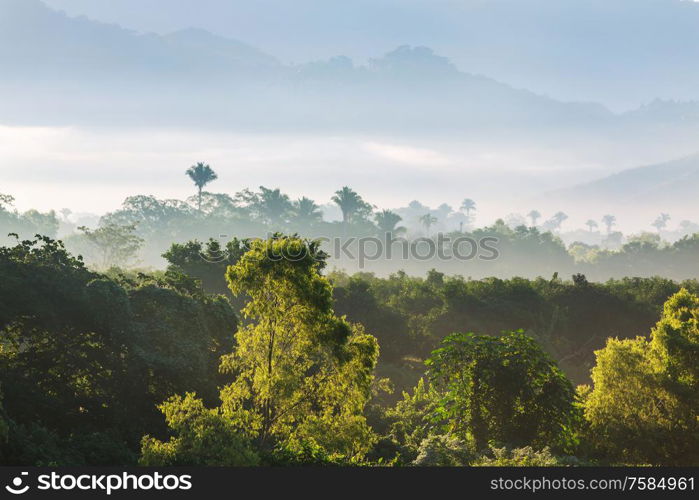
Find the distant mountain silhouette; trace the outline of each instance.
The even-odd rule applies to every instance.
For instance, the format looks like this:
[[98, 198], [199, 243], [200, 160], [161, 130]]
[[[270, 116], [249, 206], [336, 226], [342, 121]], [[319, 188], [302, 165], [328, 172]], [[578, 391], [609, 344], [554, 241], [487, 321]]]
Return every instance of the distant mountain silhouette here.
[[193, 29], [183, 30], [164, 36], [137, 33], [117, 26], [96, 22], [83, 17], [74, 18], [49, 8], [39, 0], [0, 0], [0, 62], [5, 70], [12, 70], [15, 78], [38, 75], [52, 79], [68, 78], [73, 79], [105, 77], [128, 72], [129, 76], [190, 73], [199, 70], [206, 70], [215, 73], [265, 68], [279, 64], [275, 59], [244, 43], [216, 36], [203, 30]]
[[634, 204], [639, 206], [661, 204], [675, 204], [680, 200], [696, 205], [699, 198], [699, 153], [682, 159], [658, 164], [634, 168], [594, 181], [551, 193], [545, 198], [565, 200], [571, 203], [593, 203], [597, 202], [622, 205], [627, 204]]
[[[250, 129], [387, 131], [428, 132], [435, 134], [462, 133], [485, 136], [515, 130], [520, 134], [535, 134], [538, 130], [603, 133], [608, 129], [655, 122], [657, 105], [618, 117], [599, 104], [562, 102], [488, 78], [458, 70], [450, 61], [426, 47], [402, 46], [363, 65], [355, 65], [351, 59], [342, 56], [306, 64], [288, 65], [246, 43], [216, 35], [201, 29], [191, 28], [164, 35], [142, 33], [53, 10], [39, 0], [0, 0], [0, 67], [4, 73], [0, 85], [4, 98], [0, 105], [0, 123], [76, 125], [84, 124], [156, 124], [236, 127]], [[688, 121], [674, 111], [665, 114], [684, 127]], [[699, 114], [689, 114], [689, 124], [699, 127]]]
[[688, 0], [337, 0], [83, 0], [44, 0], [50, 4], [144, 31], [165, 32], [193, 25], [224, 35], [245, 40], [256, 40], [266, 51], [287, 61], [306, 62], [344, 54], [357, 60], [365, 60], [390, 47], [419, 42], [450, 58], [462, 70], [490, 76], [519, 88], [528, 88], [560, 100], [595, 101], [625, 111], [657, 98], [699, 100], [699, 3]]
[[694, 123], [699, 122], [699, 102], [695, 101], [681, 101], [657, 99], [635, 110], [623, 114], [623, 116], [634, 121], [642, 121], [660, 123], [674, 123], [689, 122]]
[[344, 56], [297, 66], [281, 65], [276, 59], [247, 44], [193, 28], [165, 35], [137, 33], [120, 27], [69, 16], [49, 8], [39, 0], [0, 0], [0, 65], [16, 86], [3, 89], [12, 102], [0, 110], [0, 120], [34, 123], [27, 109], [29, 102], [36, 109], [35, 96], [42, 95], [38, 121], [63, 124], [92, 123], [99, 120], [148, 122], [154, 120], [170, 124], [213, 123], [242, 126], [307, 128], [311, 127], [376, 128], [400, 126], [405, 129], [456, 130], [482, 130], [492, 128], [582, 126], [592, 123], [597, 126], [612, 118], [612, 114], [599, 104], [563, 103], [483, 77], [460, 72], [448, 59], [434, 54], [430, 48], [403, 46], [360, 67]]
[[163, 36], [163, 40], [181, 53], [189, 55], [191, 60], [204, 55], [216, 59], [216, 63], [235, 65], [243, 65], [276, 67], [280, 64], [277, 59], [260, 51], [253, 47], [242, 42], [214, 35], [203, 29], [189, 28]]

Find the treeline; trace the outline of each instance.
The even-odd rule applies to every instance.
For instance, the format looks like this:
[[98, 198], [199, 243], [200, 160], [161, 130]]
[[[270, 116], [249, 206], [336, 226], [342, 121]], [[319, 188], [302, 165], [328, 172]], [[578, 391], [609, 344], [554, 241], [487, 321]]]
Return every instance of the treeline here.
[[14, 197], [10, 195], [0, 193], [0, 244], [5, 244], [11, 241], [7, 238], [9, 233], [20, 234], [27, 237], [32, 237], [37, 234], [47, 235], [51, 237], [55, 237], [58, 231], [60, 225], [59, 220], [55, 212], [42, 213], [37, 210], [32, 209], [22, 213], [13, 209], [14, 201]]
[[699, 407], [695, 399], [699, 389], [699, 284], [632, 278], [595, 285], [579, 274], [567, 282], [556, 276], [550, 279], [470, 280], [432, 272], [424, 279], [400, 273], [388, 278], [327, 272], [324, 252], [312, 241], [278, 235], [266, 240], [231, 243], [226, 258], [210, 262], [190, 259], [202, 244], [174, 245], [168, 253], [169, 269], [149, 275], [125, 272], [94, 273], [52, 239], [26, 240], [0, 249], [0, 379], [2, 394], [0, 416], [1, 464], [286, 465], [296, 464], [415, 465], [699, 464]]
[[165, 427], [156, 406], [175, 393], [195, 391], [210, 402], [216, 399], [218, 386], [222, 381], [218, 368], [220, 356], [231, 351], [237, 323], [236, 313], [225, 298], [204, 294], [191, 278], [169, 272], [157, 276], [108, 276], [89, 271], [81, 260], [68, 254], [59, 242], [43, 238], [35, 241], [23, 241], [11, 247], [0, 247], [0, 391], [2, 395], [0, 460], [5, 464], [85, 464], [104, 465], [136, 462], [141, 437], [148, 432], [162, 433]]
[[[471, 331], [494, 335], [504, 331], [522, 329], [537, 340], [560, 364], [574, 383], [587, 383], [594, 360], [593, 350], [603, 347], [607, 337], [631, 337], [648, 332], [659, 316], [664, 302], [683, 287], [699, 294], [699, 280], [677, 282], [666, 278], [625, 278], [599, 283], [590, 282], [584, 274], [565, 275], [559, 273], [552, 258], [547, 278], [486, 278], [478, 280], [447, 274], [433, 269], [423, 278], [400, 271], [383, 278], [370, 273], [357, 273], [350, 275], [343, 271], [331, 270], [326, 274], [334, 287], [335, 311], [362, 325], [379, 339], [382, 353], [379, 364], [380, 373], [390, 376], [399, 389], [411, 387], [423, 371], [422, 362], [445, 336], [457, 331]], [[232, 239], [224, 247], [214, 240], [206, 244], [195, 241], [174, 245], [164, 254], [171, 272], [183, 273], [196, 278], [208, 293], [225, 294], [239, 308], [245, 303], [230, 293], [224, 275], [227, 267], [236, 264], [250, 244], [247, 240]]]
[[[341, 220], [331, 221], [323, 215], [328, 209], [305, 197], [294, 200], [279, 190], [261, 186], [259, 191], [243, 190], [233, 196], [202, 191], [188, 200], [160, 200], [152, 196], [128, 197], [121, 208], [100, 218], [99, 226], [90, 228], [71, 222], [68, 209], [60, 218], [54, 213], [42, 214], [34, 210], [21, 214], [11, 208], [12, 197], [0, 195], [0, 242], [8, 243], [7, 233], [17, 233], [24, 239], [39, 234], [56, 237], [58, 233], [71, 253], [82, 255], [92, 268], [105, 270], [112, 266], [124, 268], [163, 268], [162, 255], [173, 242], [220, 240], [224, 246], [229, 236], [265, 238], [277, 232], [325, 240], [324, 248], [329, 254], [329, 266], [351, 272], [372, 272], [384, 276], [403, 270], [409, 274], [424, 276], [431, 269], [475, 278], [519, 276], [532, 279], [558, 272], [562, 275], [585, 274], [588, 280], [597, 282], [628, 276], [662, 276], [677, 280], [699, 278], [699, 233], [686, 235], [673, 243], [664, 242], [658, 234], [645, 233], [626, 237], [609, 229], [605, 243], [587, 244], [577, 240], [566, 246], [561, 238], [560, 225], [565, 215], [560, 213], [542, 224], [531, 214], [531, 225], [522, 217], [506, 222], [499, 220], [489, 226], [475, 227], [475, 202], [465, 199], [459, 212], [443, 203], [436, 211], [417, 202], [398, 210], [378, 210], [350, 188], [345, 187], [335, 193], [332, 204]], [[387, 239], [399, 239], [388, 253]], [[486, 240], [495, 252], [482, 252]], [[205, 165], [197, 165], [203, 167], [195, 177], [206, 174]]]

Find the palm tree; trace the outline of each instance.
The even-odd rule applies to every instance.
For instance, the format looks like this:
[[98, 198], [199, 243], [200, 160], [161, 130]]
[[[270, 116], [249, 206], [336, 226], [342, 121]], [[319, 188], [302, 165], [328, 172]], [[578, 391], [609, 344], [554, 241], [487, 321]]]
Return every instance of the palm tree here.
[[422, 216], [421, 216], [419, 220], [423, 226], [425, 226], [428, 236], [430, 231], [431, 226], [437, 223], [438, 219], [430, 214], [432, 213], [428, 213]]
[[541, 218], [541, 214], [540, 212], [536, 210], [532, 210], [526, 215], [531, 219], [532, 223], [532, 226], [535, 227], [537, 226], [537, 220]]
[[186, 172], [186, 173], [194, 183], [198, 189], [198, 208], [201, 212], [202, 194], [203, 187], [209, 183], [217, 179], [217, 175], [211, 167], [207, 164], [200, 162], [195, 165], [190, 167]]
[[563, 212], [558, 212], [543, 224], [543, 228], [549, 231], [560, 230], [561, 226], [564, 221], [568, 219], [568, 215]]
[[613, 215], [604, 215], [601, 221], [605, 224], [608, 235], [609, 233], [610, 235], [612, 227], [616, 224], [616, 217]]
[[593, 232], [594, 229], [598, 228], [598, 226], [597, 222], [591, 219], [587, 221], [586, 224], [588, 227], [590, 232]]
[[398, 234], [403, 233], [407, 230], [405, 227], [396, 225], [403, 219], [399, 215], [389, 210], [383, 210], [375, 215], [375, 218], [380, 234]]
[[667, 226], [667, 222], [671, 219], [670, 215], [666, 213], [661, 213], [652, 224], [657, 230], [659, 232]]
[[343, 223], [346, 224], [350, 223], [354, 216], [359, 213], [368, 212], [372, 209], [361, 197], [361, 196], [349, 187], [345, 186], [340, 190], [336, 191], [334, 196], [332, 197], [332, 201], [340, 207], [343, 215]]
[[302, 197], [293, 203], [293, 208], [296, 218], [301, 222], [311, 224], [309, 223], [319, 222], [322, 218], [322, 213], [319, 206], [312, 200], [306, 197]]
[[261, 215], [271, 224], [277, 224], [281, 223], [288, 211], [292, 208], [292, 204], [289, 199], [288, 195], [281, 193], [280, 188], [270, 189], [260, 185], [260, 193], [257, 202], [257, 208]]
[[463, 201], [460, 208], [461, 210], [466, 212], [466, 216], [470, 219], [470, 212], [476, 210], [476, 204], [472, 199], [468, 198], [467, 198], [463, 200]]

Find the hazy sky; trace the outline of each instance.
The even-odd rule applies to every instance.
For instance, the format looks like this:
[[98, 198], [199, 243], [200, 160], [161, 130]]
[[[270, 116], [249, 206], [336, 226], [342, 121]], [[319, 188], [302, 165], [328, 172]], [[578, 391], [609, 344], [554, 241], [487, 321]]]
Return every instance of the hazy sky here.
[[[71, 208], [74, 212], [102, 213], [117, 209], [126, 196], [137, 194], [183, 199], [195, 192], [183, 171], [198, 160], [210, 163], [220, 176], [210, 189], [231, 194], [246, 188], [279, 187], [293, 198], [308, 196], [326, 204], [336, 189], [348, 184], [379, 208], [398, 208], [416, 199], [434, 207], [445, 202], [457, 208], [464, 197], [477, 199], [479, 223], [537, 208], [549, 216], [560, 209], [570, 214], [569, 227], [581, 227], [589, 217], [599, 218], [610, 206], [566, 206], [565, 202], [547, 203], [547, 192], [637, 166], [663, 162], [698, 152], [695, 136], [670, 141], [654, 140], [654, 135], [614, 137], [602, 133], [558, 139], [553, 130], [540, 140], [476, 138], [458, 132], [448, 139], [407, 133], [399, 127], [382, 135], [316, 132], [312, 135], [281, 133], [260, 134], [205, 130], [187, 123], [192, 129], [146, 128], [136, 120], [121, 127], [36, 127], [28, 105], [23, 100], [18, 113], [27, 127], [0, 122], [0, 192], [15, 195], [19, 210]], [[466, 70], [476, 70], [535, 91], [571, 99], [600, 97], [600, 102], [638, 104], [654, 97], [682, 98], [686, 89], [699, 93], [699, 74], [686, 61], [699, 46], [699, 11], [673, 0], [359, 0], [351, 1], [291, 0], [45, 0], [47, 4], [136, 30], [166, 32], [195, 25], [248, 42], [286, 61], [306, 61], [344, 53], [359, 60], [379, 56], [401, 44], [430, 45]], [[646, 205], [615, 207], [621, 228], [643, 229], [664, 207]], [[63, 75], [59, 94], [24, 91], [24, 100], [38, 109], [52, 102], [72, 104], [54, 95], [81, 96], [78, 83]], [[96, 115], [109, 118], [121, 104], [98, 86]], [[673, 209], [673, 221], [696, 218], [691, 207], [683, 207], [680, 199]], [[142, 119], [141, 103], [127, 91], [124, 104], [134, 108]], [[176, 103], [196, 109], [200, 103], [188, 93], [189, 99], [178, 99]], [[84, 22], [82, 35], [100, 35], [100, 29]], [[110, 49], [110, 37], [101, 40]]]
[[[445, 202], [457, 208], [463, 198], [470, 197], [479, 201], [479, 224], [536, 208], [548, 216], [562, 209], [571, 215], [570, 227], [581, 227], [590, 216], [601, 216], [606, 207], [567, 206], [563, 203], [547, 204], [545, 192], [607, 175], [610, 163], [618, 170], [636, 166], [645, 160], [660, 161], [667, 159], [660, 151], [640, 148], [636, 155], [629, 156], [625, 148], [609, 143], [586, 144], [582, 147], [543, 148], [536, 144], [503, 146], [477, 143], [382, 137], [297, 135], [262, 135], [158, 129], [99, 129], [8, 127], [0, 126], [0, 156], [9, 168], [3, 168], [1, 191], [15, 194], [18, 209], [38, 208], [44, 210], [67, 207], [76, 212], [103, 213], [117, 208], [127, 195], [152, 194], [160, 198], [185, 199], [196, 191], [183, 171], [197, 161], [208, 161], [220, 176], [210, 187], [212, 191], [234, 193], [244, 188], [280, 187], [292, 197], [309, 196], [321, 203], [328, 203], [334, 191], [347, 183], [379, 208], [398, 208], [415, 199], [433, 207]], [[633, 229], [644, 228], [659, 207], [643, 207], [614, 207], [622, 226]], [[684, 213], [672, 212], [678, 218], [693, 218], [691, 207]]]
[[562, 99], [599, 101], [615, 109], [629, 109], [656, 98], [699, 99], [699, 74], [690, 68], [699, 57], [699, 5], [681, 0], [274, 0], [44, 0], [49, 4], [67, 11], [143, 31], [167, 32], [192, 26], [205, 28], [215, 33], [246, 41], [288, 62], [303, 62], [345, 54], [360, 61], [379, 56], [403, 44], [426, 45], [452, 60], [463, 70], [487, 75], [508, 83]]

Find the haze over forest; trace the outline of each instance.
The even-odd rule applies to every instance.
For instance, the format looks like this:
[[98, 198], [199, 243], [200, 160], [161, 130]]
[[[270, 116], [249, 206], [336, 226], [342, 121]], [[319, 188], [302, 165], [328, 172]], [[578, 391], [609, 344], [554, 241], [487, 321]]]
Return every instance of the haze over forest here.
[[[0, 63], [2, 67], [0, 114], [1, 191], [14, 195], [18, 210], [70, 208], [74, 213], [101, 214], [118, 209], [125, 197], [139, 193], [185, 200], [192, 188], [181, 171], [197, 161], [208, 161], [219, 174], [216, 191], [230, 193], [262, 185], [280, 188], [293, 199], [306, 195], [325, 205], [338, 187], [348, 184], [379, 209], [406, 207], [413, 199], [435, 209], [445, 202], [456, 209], [465, 196], [478, 201], [478, 225], [537, 209], [548, 217], [561, 210], [570, 216], [563, 229], [580, 230], [588, 219], [615, 213], [621, 231], [649, 231], [659, 213], [671, 214], [670, 228], [695, 217], [699, 184], [699, 84], [697, 61], [699, 5], [677, 0], [548, 1], [362, 1], [345, 4], [315, 1], [205, 2], [161, 1], [0, 0]], [[327, 220], [338, 216], [326, 210]]]
[[[677, 0], [0, 0], [0, 466], [452, 466], [573, 466], [561, 489], [594, 489], [570, 475], [580, 466], [638, 466], [639, 475], [604, 479], [611, 489], [693, 491], [691, 474], [648, 475], [648, 466], [699, 466], [699, 3]], [[109, 473], [127, 490], [130, 483], [153, 478]]]

